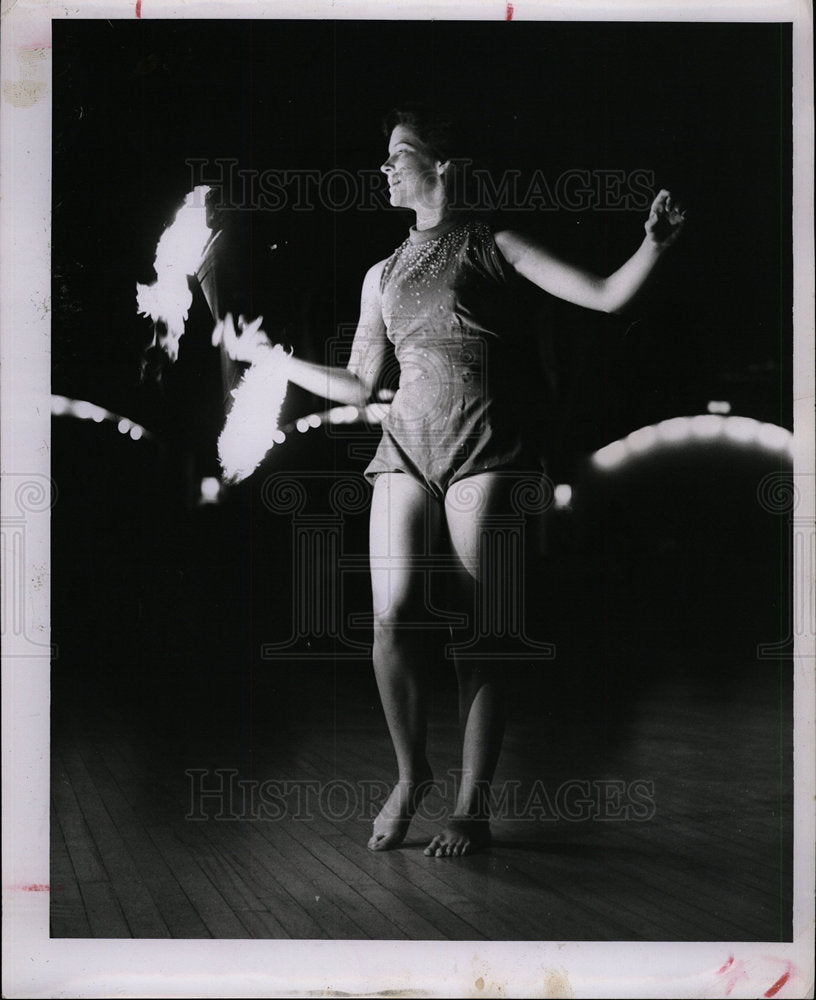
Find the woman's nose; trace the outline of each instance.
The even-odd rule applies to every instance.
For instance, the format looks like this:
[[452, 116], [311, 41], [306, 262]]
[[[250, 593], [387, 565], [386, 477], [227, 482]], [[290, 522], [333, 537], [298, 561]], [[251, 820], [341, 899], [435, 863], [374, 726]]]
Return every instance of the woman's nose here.
[[394, 169], [393, 164], [390, 157], [381, 165], [380, 169], [383, 173], [388, 174]]

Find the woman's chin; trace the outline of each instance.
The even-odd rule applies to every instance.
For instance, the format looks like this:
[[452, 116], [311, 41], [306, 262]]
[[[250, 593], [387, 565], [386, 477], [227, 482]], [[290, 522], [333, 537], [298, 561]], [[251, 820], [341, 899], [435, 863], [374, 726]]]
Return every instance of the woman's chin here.
[[389, 203], [391, 207], [411, 211], [416, 211], [414, 204], [409, 199], [405, 197], [405, 193], [398, 190], [391, 190], [389, 193]]

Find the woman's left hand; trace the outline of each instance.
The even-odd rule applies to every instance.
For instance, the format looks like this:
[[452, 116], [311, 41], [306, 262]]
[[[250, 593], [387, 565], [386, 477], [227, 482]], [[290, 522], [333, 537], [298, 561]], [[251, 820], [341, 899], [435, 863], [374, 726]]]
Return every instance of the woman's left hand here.
[[651, 206], [649, 217], [645, 225], [647, 237], [655, 244], [661, 247], [669, 246], [678, 238], [685, 222], [685, 211], [680, 204], [674, 201], [669, 191], [662, 189], [655, 198]]
[[259, 360], [272, 346], [265, 332], [260, 328], [264, 317], [260, 316], [248, 323], [243, 316], [239, 316], [237, 332], [231, 312], [227, 313], [224, 318], [217, 322], [212, 335], [212, 346], [217, 347], [223, 345], [226, 352], [232, 360], [251, 364]]

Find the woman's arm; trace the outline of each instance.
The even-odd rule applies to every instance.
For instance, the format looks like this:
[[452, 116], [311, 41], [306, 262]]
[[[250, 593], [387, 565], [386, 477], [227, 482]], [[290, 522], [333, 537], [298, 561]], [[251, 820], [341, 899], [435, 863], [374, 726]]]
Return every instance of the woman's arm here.
[[533, 239], [508, 230], [496, 232], [495, 240], [504, 257], [517, 272], [547, 292], [574, 304], [603, 312], [615, 312], [625, 307], [644, 285], [661, 255], [678, 237], [686, 217], [680, 206], [673, 204], [669, 191], [661, 190], [652, 204], [649, 217], [645, 225], [646, 237], [636, 252], [617, 270], [606, 279], [561, 260]]
[[[382, 316], [379, 283], [385, 261], [381, 261], [368, 270], [363, 284], [360, 315], [347, 368], [334, 367], [311, 362], [292, 356], [288, 359], [287, 372], [289, 380], [318, 396], [349, 405], [361, 407], [367, 403], [387, 355], [387, 340]], [[232, 360], [252, 363], [259, 362], [273, 346], [260, 326], [263, 317], [258, 317], [249, 324], [239, 317], [239, 334], [236, 330], [232, 317], [229, 313], [215, 328], [212, 341], [215, 346], [222, 342]]]

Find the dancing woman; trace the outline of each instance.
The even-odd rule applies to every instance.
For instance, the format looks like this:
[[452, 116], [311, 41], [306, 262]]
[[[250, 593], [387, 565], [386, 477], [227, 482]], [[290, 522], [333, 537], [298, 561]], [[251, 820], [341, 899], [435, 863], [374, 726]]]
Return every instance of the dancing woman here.
[[[288, 378], [308, 391], [332, 400], [361, 407], [368, 402], [392, 353], [400, 364], [400, 384], [384, 422], [381, 443], [365, 474], [374, 485], [370, 516], [370, 550], [374, 621], [373, 666], [398, 766], [398, 780], [375, 821], [368, 847], [375, 852], [398, 847], [433, 777], [426, 753], [426, 701], [422, 620], [426, 601], [424, 560], [429, 541], [445, 536], [459, 571], [449, 594], [451, 607], [479, 609], [479, 588], [490, 587], [500, 570], [481, 541], [493, 518], [510, 509], [510, 491], [517, 475], [534, 468], [536, 450], [519, 407], [517, 386], [525, 362], [512, 326], [514, 287], [520, 276], [554, 296], [589, 309], [615, 313], [633, 300], [683, 226], [684, 212], [665, 189], [655, 197], [645, 227], [645, 238], [633, 255], [609, 277], [599, 277], [562, 260], [536, 241], [508, 229], [496, 230], [451, 206], [457, 160], [452, 127], [443, 120], [414, 111], [393, 111], [387, 120], [388, 154], [381, 168], [388, 180], [391, 205], [415, 211], [416, 219], [406, 239], [391, 256], [370, 268], [363, 282], [360, 317], [348, 367], [342, 370], [291, 357]], [[456, 658], [462, 740], [462, 775], [453, 814], [424, 850], [427, 856], [452, 858], [489, 845], [489, 789], [503, 740], [507, 665], [499, 658]], [[237, 360], [252, 362], [272, 346], [257, 321], [235, 325], [228, 315], [213, 337]]]

